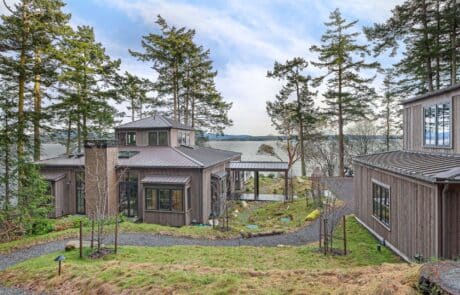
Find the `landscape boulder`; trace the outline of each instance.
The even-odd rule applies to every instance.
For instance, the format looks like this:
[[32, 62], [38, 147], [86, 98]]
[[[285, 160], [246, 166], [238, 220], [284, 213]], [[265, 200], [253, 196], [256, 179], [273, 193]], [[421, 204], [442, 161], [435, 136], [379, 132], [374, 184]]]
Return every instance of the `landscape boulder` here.
[[[71, 251], [75, 249], [79, 249], [80, 242], [79, 241], [79, 240], [70, 240], [72, 241], [68, 241], [65, 245], [65, 251]], [[89, 247], [91, 246], [91, 242], [89, 241], [82, 241], [83, 247]], [[97, 247], [97, 243], [95, 240], [92, 246], [96, 248]], [[101, 244], [102, 247], [104, 247], [104, 244]]]
[[439, 261], [424, 264], [420, 271], [419, 282], [419, 286], [420, 290], [424, 293], [431, 294], [460, 294], [460, 263], [453, 261]]

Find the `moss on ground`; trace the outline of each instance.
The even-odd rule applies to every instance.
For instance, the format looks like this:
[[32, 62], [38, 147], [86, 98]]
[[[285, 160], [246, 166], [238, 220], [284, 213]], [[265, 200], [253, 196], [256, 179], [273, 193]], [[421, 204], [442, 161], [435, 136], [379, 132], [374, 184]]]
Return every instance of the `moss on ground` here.
[[[314, 245], [298, 247], [211, 247], [189, 246], [157, 247], [133, 247], [123, 246], [117, 255], [109, 255], [100, 260], [78, 259], [78, 251], [54, 253], [26, 261], [0, 273], [0, 280], [8, 286], [26, 287], [38, 291], [48, 291], [53, 290], [69, 294], [92, 293], [97, 294], [138, 293], [200, 293], [214, 294], [243, 293], [260, 294], [269, 292], [274, 294], [287, 293], [342, 293], [367, 294], [389, 290], [388, 294], [413, 292], [412, 286], [416, 279], [417, 268], [403, 263], [391, 252], [385, 248], [379, 253], [374, 246], [378, 242], [351, 216], [348, 220], [348, 229], [350, 254], [346, 256], [325, 256], [317, 251]], [[53, 260], [59, 253], [66, 256], [63, 267], [63, 275], [59, 277], [56, 273], [56, 264]]]

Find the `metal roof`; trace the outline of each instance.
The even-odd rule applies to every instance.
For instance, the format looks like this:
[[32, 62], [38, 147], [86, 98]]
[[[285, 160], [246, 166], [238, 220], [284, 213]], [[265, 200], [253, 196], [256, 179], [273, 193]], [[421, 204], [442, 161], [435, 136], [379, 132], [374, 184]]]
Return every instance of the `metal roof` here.
[[241, 156], [241, 153], [230, 151], [205, 147], [196, 146], [190, 147], [183, 146], [175, 148], [180, 152], [189, 157], [201, 163], [205, 167], [209, 167], [215, 165], [224, 161], [232, 160], [236, 160], [236, 156], [237, 157]]
[[165, 117], [161, 115], [153, 115], [155, 116], [148, 117], [131, 122], [120, 125], [114, 128], [117, 129], [140, 129], [161, 128], [173, 128], [187, 130], [194, 130], [194, 128], [185, 125]]
[[62, 172], [45, 171], [40, 173], [40, 175], [46, 180], [53, 181], [57, 181], [66, 177], [66, 174]]
[[357, 163], [363, 164], [399, 174], [410, 177], [429, 182], [434, 182], [444, 180], [453, 180], [452, 177], [457, 175], [458, 169], [460, 166], [460, 155], [456, 154], [452, 155], [447, 154], [404, 151], [394, 151], [390, 152], [387, 152], [355, 157], [353, 160]]
[[288, 168], [288, 163], [284, 162], [265, 162], [262, 161], [258, 162], [230, 162], [228, 168], [232, 170], [238, 170], [259, 171], [286, 171], [290, 168]]
[[460, 89], [460, 83], [448, 87], [434, 91], [420, 95], [404, 100], [401, 103], [402, 105], [420, 100], [431, 97], [440, 95]]
[[[118, 166], [122, 167], [145, 168], [149, 167], [154, 168], [204, 168], [212, 166], [216, 164], [235, 159], [242, 154], [239, 153], [209, 148], [197, 147], [182, 147], [176, 148], [168, 146], [140, 147], [123, 146], [119, 148], [119, 152], [124, 153], [131, 152], [131, 157], [118, 157]], [[36, 162], [37, 164], [45, 166], [67, 167], [80, 166], [85, 166], [85, 160], [84, 155], [79, 157], [62, 155], [62, 156]]]
[[141, 181], [141, 183], [163, 184], [185, 184], [189, 182], [191, 177], [187, 176], [180, 176], [160, 175], [146, 175]]

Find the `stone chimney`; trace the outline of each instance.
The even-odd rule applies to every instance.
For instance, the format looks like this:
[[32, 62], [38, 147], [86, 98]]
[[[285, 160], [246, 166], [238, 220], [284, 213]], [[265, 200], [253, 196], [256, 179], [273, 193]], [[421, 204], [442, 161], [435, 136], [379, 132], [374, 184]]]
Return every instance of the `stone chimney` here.
[[113, 215], [118, 213], [118, 191], [116, 167], [118, 158], [118, 149], [116, 140], [87, 140], [85, 143], [85, 204], [86, 214], [91, 217], [95, 217], [96, 213], [108, 215]]

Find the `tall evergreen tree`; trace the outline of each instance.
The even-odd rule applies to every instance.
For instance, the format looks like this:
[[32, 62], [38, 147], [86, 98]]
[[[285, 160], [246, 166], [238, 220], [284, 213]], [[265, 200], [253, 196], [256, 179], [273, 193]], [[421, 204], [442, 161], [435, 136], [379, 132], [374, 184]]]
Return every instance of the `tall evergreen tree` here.
[[326, 74], [316, 79], [317, 83], [327, 80], [327, 90], [324, 94], [327, 106], [325, 111], [331, 123], [336, 123], [338, 128], [339, 162], [339, 175], [343, 177], [345, 172], [344, 159], [344, 127], [347, 123], [364, 117], [370, 113], [370, 107], [372, 100], [375, 96], [374, 90], [370, 87], [370, 83], [373, 81], [374, 77], [367, 78], [360, 75], [360, 70], [373, 69], [378, 67], [378, 62], [368, 63], [364, 60], [370, 53], [366, 45], [359, 45], [355, 39], [359, 36], [359, 32], [353, 32], [353, 28], [358, 21], [347, 22], [341, 15], [340, 11], [337, 9], [330, 14], [330, 21], [325, 23], [328, 28], [321, 38], [322, 44], [319, 46], [312, 46], [311, 51], [319, 54], [319, 62], [311, 62], [316, 66], [327, 70]]
[[301, 174], [306, 177], [306, 170], [305, 143], [307, 132], [311, 133], [314, 129], [314, 125], [318, 120], [317, 109], [315, 111], [313, 97], [317, 94], [311, 91], [312, 86], [311, 85], [312, 80], [311, 76], [305, 74], [304, 72], [308, 65], [307, 61], [301, 57], [297, 57], [283, 64], [275, 62], [273, 70], [267, 73], [267, 77], [274, 78], [282, 81], [285, 83], [276, 98], [285, 100], [293, 95], [295, 104], [293, 121], [294, 119], [298, 125], [297, 130], [297, 135], [300, 146]]
[[132, 55], [142, 61], [153, 62], [153, 68], [158, 74], [158, 78], [155, 84], [155, 90], [161, 99], [165, 99], [174, 120], [194, 127], [206, 129], [212, 131], [222, 132], [225, 127], [233, 123], [228, 117], [228, 111], [231, 107], [231, 103], [227, 103], [216, 89], [214, 81], [217, 73], [213, 68], [209, 50], [195, 44], [193, 38], [196, 32], [185, 27], [179, 28], [168, 25], [162, 17], [158, 15], [157, 24], [161, 31], [158, 35], [152, 33], [143, 37], [142, 42], [143, 52], [129, 51]]
[[[101, 132], [113, 125], [117, 111], [109, 102], [116, 97], [116, 91], [117, 71], [119, 68], [120, 60], [113, 60], [105, 53], [105, 49], [101, 43], [96, 42], [93, 29], [87, 26], [79, 26], [75, 32], [65, 37], [60, 46], [61, 59], [63, 63], [62, 70], [59, 78], [61, 85], [61, 96], [62, 100], [56, 106], [62, 111], [68, 114], [68, 130], [72, 130], [72, 124], [75, 124], [77, 128], [77, 143], [78, 151], [81, 151], [82, 143], [88, 138], [90, 125], [94, 132]], [[67, 106], [70, 108], [75, 108], [75, 112], [69, 113]]]
[[394, 74], [392, 70], [386, 70], [385, 75], [383, 82], [383, 94], [381, 98], [379, 106], [381, 109], [380, 116], [377, 117], [382, 120], [382, 124], [380, 129], [383, 130], [386, 151], [390, 151], [391, 146], [390, 145], [392, 136], [397, 135], [401, 129], [401, 124], [402, 110], [399, 104], [401, 100], [398, 94], [397, 82], [395, 79]]
[[460, 2], [453, 0], [407, 0], [402, 4], [395, 7], [391, 17], [383, 23], [378, 24], [365, 28], [365, 32], [369, 40], [373, 40], [376, 56], [390, 50], [390, 56], [395, 56], [402, 49], [402, 59], [395, 64], [395, 72], [398, 74], [401, 94], [407, 95], [420, 94], [454, 84], [456, 83], [459, 72], [458, 68], [460, 49], [457, 38], [460, 31], [459, 27], [460, 17], [459, 10]]
[[131, 112], [131, 120], [133, 121], [137, 118], [142, 118], [148, 111], [145, 107], [158, 107], [162, 105], [162, 101], [160, 101], [152, 97], [151, 93], [153, 90], [153, 84], [150, 80], [136, 76], [127, 72], [126, 72], [120, 78], [119, 88], [118, 95], [121, 100], [129, 102], [128, 110], [132, 111]]

